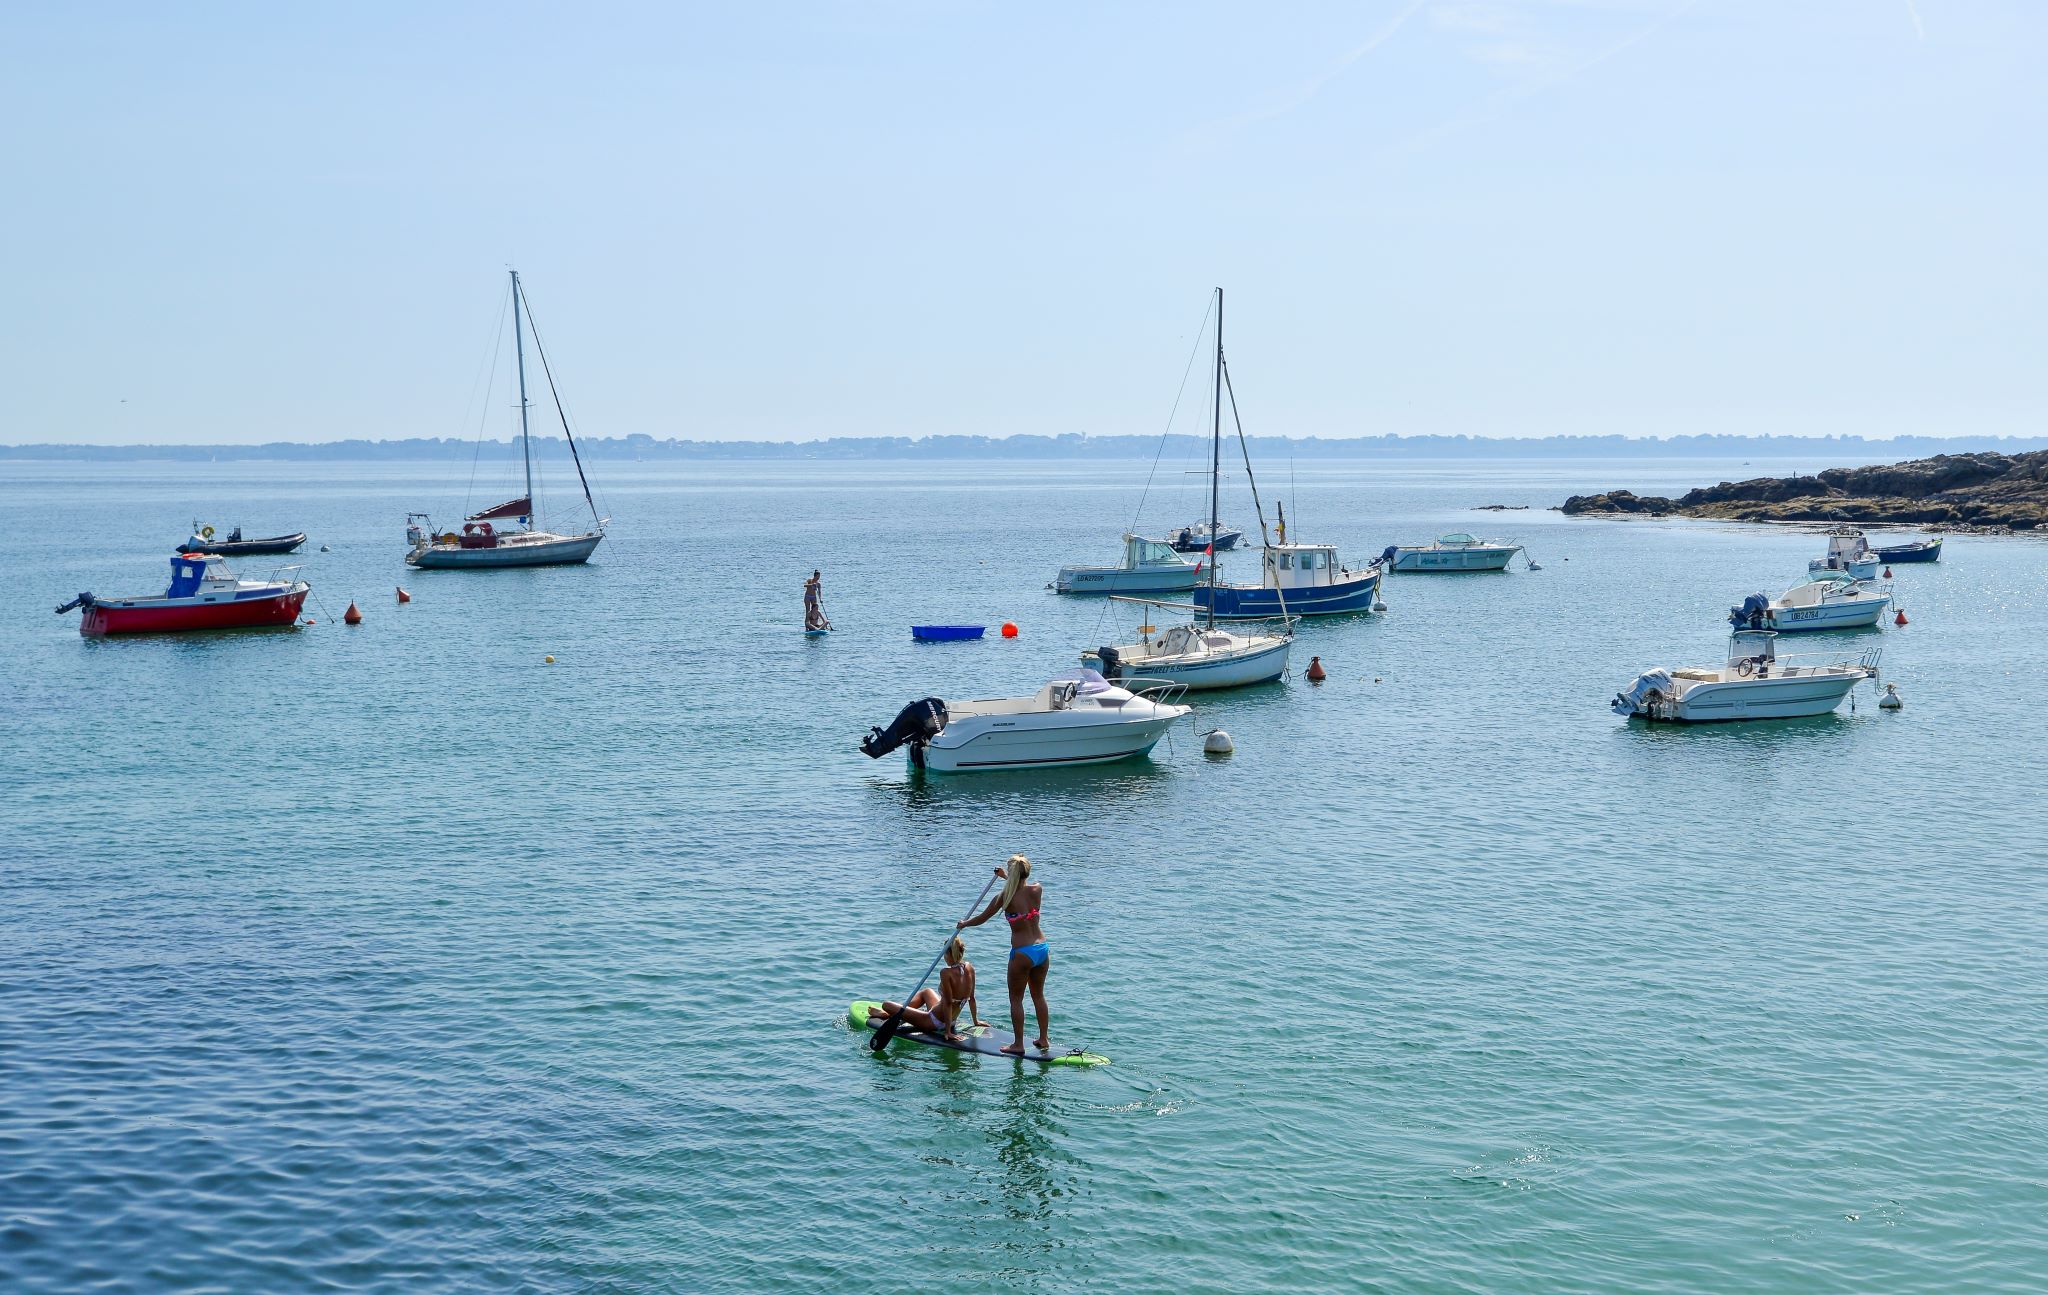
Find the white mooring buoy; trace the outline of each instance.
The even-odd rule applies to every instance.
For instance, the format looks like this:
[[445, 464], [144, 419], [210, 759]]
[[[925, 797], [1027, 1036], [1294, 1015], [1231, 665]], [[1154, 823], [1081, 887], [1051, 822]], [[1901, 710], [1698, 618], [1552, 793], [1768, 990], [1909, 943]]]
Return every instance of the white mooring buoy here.
[[1896, 684], [1888, 683], [1885, 687], [1885, 691], [1878, 704], [1882, 709], [1893, 710], [1900, 710], [1903, 706], [1903, 698], [1899, 693]]
[[1234, 750], [1234, 743], [1226, 731], [1218, 729], [1205, 734], [1203, 750], [1211, 755], [1230, 755]]

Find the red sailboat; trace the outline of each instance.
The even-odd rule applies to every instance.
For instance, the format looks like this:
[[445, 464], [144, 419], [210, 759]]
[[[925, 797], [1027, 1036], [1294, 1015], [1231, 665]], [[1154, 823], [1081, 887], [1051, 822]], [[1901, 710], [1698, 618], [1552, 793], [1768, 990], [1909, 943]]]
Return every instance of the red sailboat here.
[[[219, 555], [185, 552], [171, 558], [172, 581], [163, 595], [125, 598], [98, 598], [88, 592], [55, 609], [58, 614], [82, 608], [81, 633], [88, 636], [281, 626], [295, 622], [311, 586], [301, 579], [241, 580], [232, 573]], [[279, 574], [297, 572], [292, 566]]]

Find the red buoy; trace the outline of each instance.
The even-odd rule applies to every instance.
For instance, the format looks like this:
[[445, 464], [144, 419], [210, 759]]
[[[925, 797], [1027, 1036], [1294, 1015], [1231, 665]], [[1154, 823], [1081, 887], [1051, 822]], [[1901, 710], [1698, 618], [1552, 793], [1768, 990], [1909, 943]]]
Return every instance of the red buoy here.
[[1325, 680], [1327, 676], [1327, 672], [1321, 664], [1319, 656], [1312, 656], [1310, 664], [1306, 672], [1306, 678], [1313, 683], [1319, 683]]
[[1895, 625], [1902, 627], [1906, 626], [1909, 622], [1902, 608], [1899, 608], [1895, 615]]
[[363, 617], [353, 600], [342, 618], [347, 625], [358, 625], [362, 623]]
[[1883, 577], [1888, 580], [1893, 578], [1893, 573], [1890, 567], [1886, 566], [1883, 572]]
[[1018, 627], [1014, 622], [1006, 621], [1001, 625], [1000, 633], [1003, 638], [1012, 639], [1018, 637], [1019, 631]]
[[396, 592], [397, 602], [402, 604], [411, 602], [411, 595], [402, 587], [397, 587]]

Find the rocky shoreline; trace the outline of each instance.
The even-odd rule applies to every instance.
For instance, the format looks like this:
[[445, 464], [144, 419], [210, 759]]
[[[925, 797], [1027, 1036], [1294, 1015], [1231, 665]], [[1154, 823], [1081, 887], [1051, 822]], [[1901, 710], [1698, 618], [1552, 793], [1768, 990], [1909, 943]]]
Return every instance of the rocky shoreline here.
[[1676, 499], [1638, 495], [1626, 490], [1570, 497], [1560, 508], [1566, 514], [1674, 516], [1757, 522], [1846, 522], [1856, 524], [1908, 524], [1934, 528], [2003, 531], [2048, 527], [2048, 450], [2014, 455], [1988, 453], [1946, 455], [1896, 464], [1826, 470], [1815, 475], [1754, 479], [1695, 489]]

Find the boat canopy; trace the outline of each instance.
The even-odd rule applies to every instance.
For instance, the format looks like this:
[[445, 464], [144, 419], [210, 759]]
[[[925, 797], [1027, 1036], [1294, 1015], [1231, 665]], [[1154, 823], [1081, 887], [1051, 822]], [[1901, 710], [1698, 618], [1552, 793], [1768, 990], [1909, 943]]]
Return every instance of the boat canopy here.
[[1052, 676], [1050, 683], [1074, 682], [1079, 685], [1076, 691], [1081, 694], [1094, 694], [1109, 690], [1112, 686], [1099, 671], [1086, 668], [1075, 668]]
[[500, 504], [469, 516], [464, 520], [472, 522], [514, 518], [524, 520], [532, 513], [531, 496], [524, 496]]
[[195, 596], [206, 579], [233, 581], [234, 576], [223, 559], [217, 555], [194, 552], [184, 552], [171, 557], [171, 580], [164, 597], [182, 598]]

